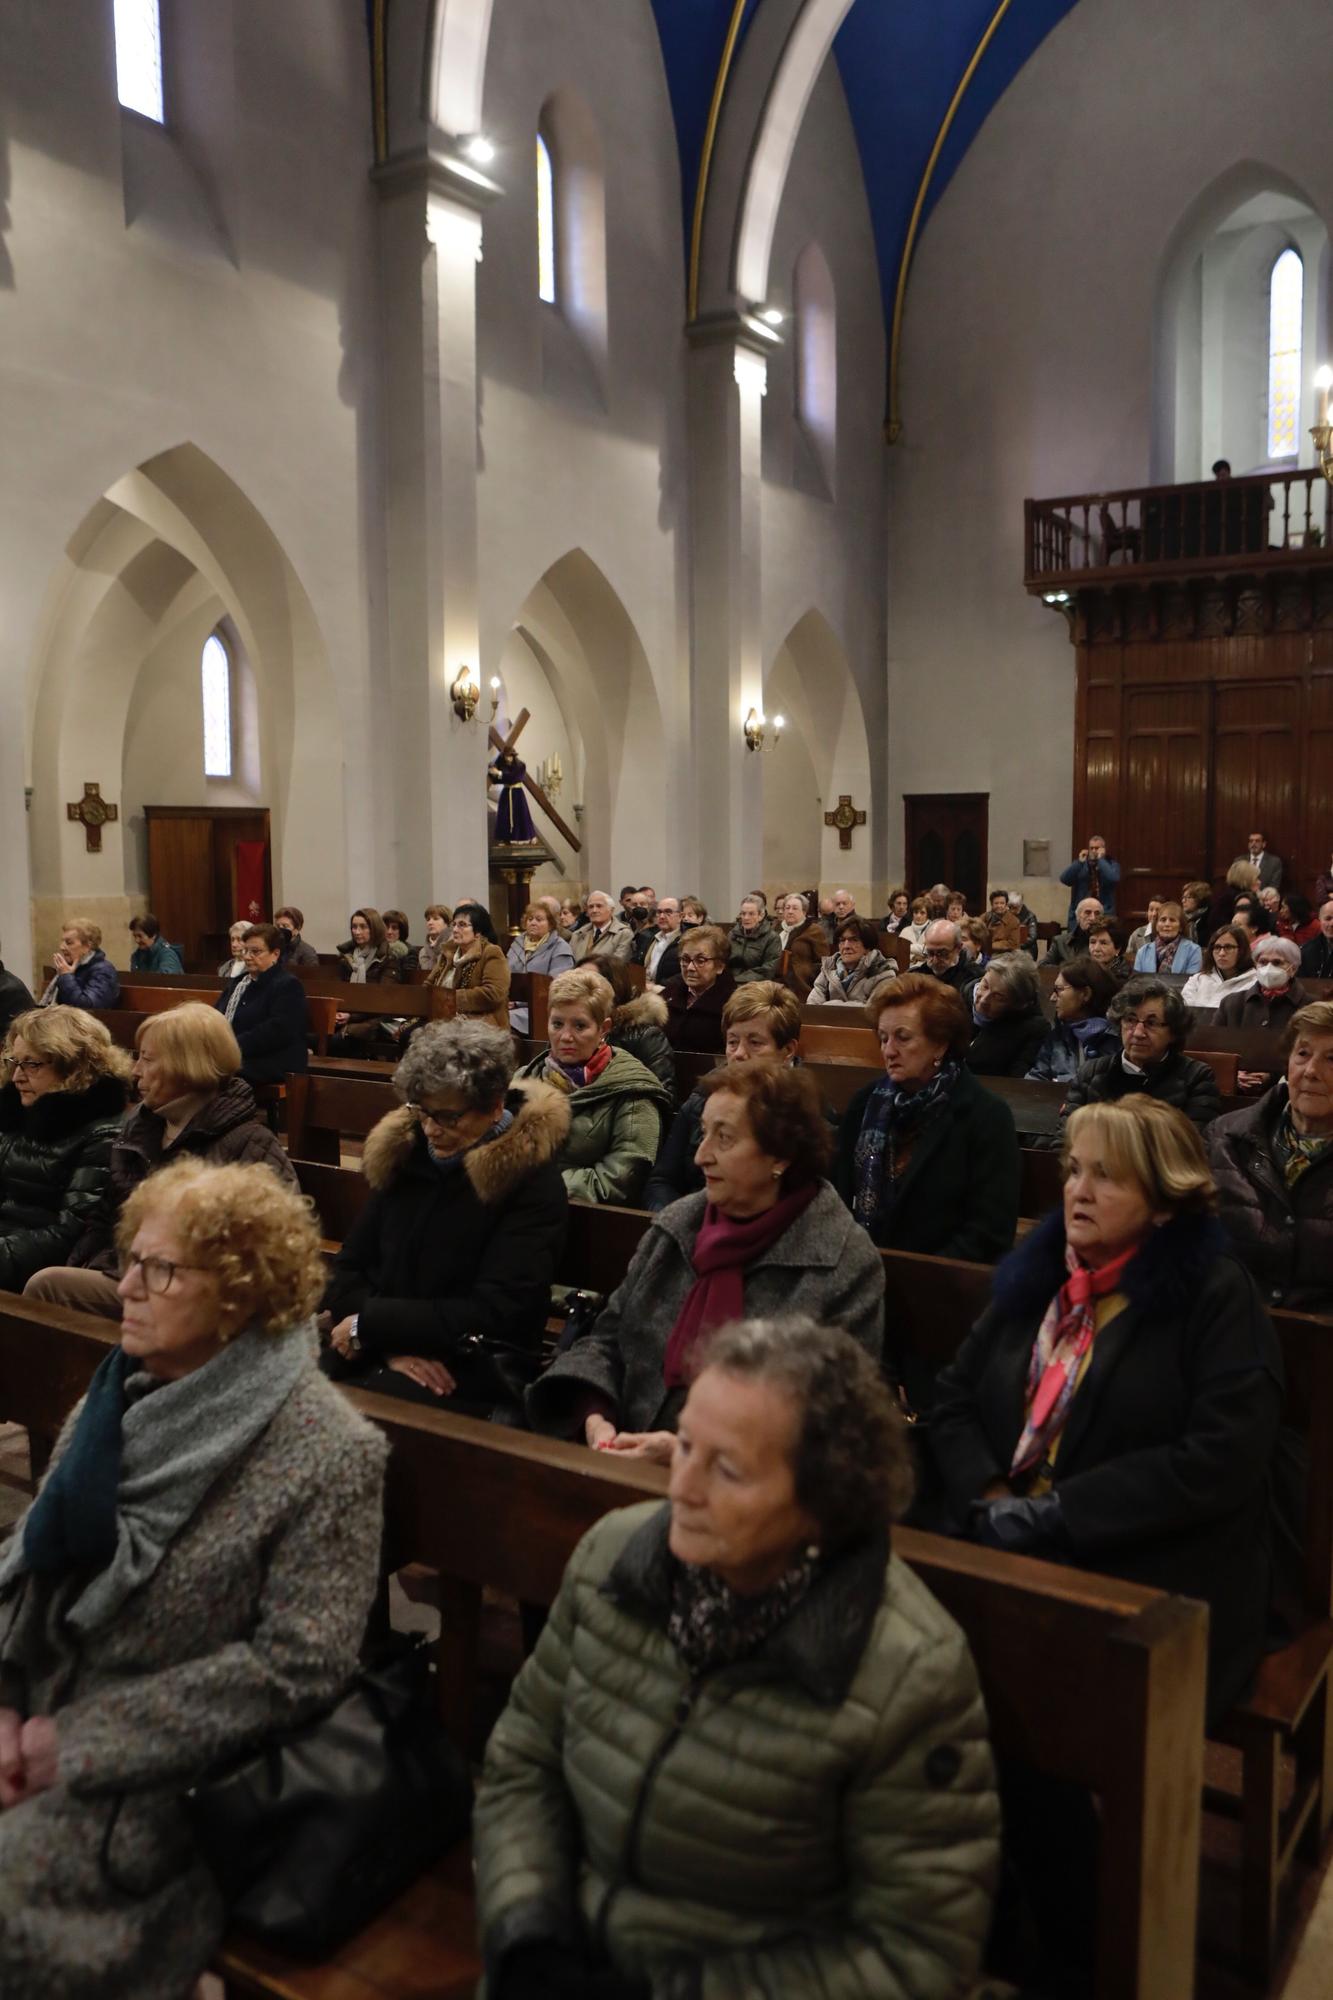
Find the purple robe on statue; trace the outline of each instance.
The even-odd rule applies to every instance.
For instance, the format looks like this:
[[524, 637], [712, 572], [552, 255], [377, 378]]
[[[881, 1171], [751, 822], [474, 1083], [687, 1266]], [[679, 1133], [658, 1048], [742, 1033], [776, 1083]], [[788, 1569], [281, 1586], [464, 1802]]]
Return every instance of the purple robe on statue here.
[[495, 826], [496, 844], [515, 844], [536, 840], [536, 829], [531, 816], [523, 783], [526, 767], [518, 757], [497, 757], [490, 767], [492, 780], [501, 787]]

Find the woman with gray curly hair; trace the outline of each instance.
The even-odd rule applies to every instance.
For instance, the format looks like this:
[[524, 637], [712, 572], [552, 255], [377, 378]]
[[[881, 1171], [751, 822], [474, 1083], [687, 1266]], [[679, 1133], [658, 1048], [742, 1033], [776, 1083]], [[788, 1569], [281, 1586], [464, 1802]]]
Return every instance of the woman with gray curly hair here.
[[482, 1417], [512, 1407], [535, 1372], [567, 1216], [567, 1197], [558, 1159], [571, 1122], [568, 1098], [540, 1078], [514, 1080], [515, 1056], [511, 1034], [485, 1023], [461, 1019], [424, 1026], [394, 1072], [394, 1089], [404, 1104], [379, 1122], [366, 1140], [362, 1168], [373, 1192], [335, 1260], [323, 1304], [330, 1328], [327, 1368], [366, 1387]]
[[911, 1495], [909, 1460], [894, 1402], [874, 1361], [847, 1333], [803, 1317], [730, 1323], [704, 1345], [680, 1420], [666, 1505], [653, 1501], [604, 1517], [575, 1550], [548, 1623], [489, 1742], [474, 1818], [479, 1928], [493, 2000], [692, 1993], [895, 1994], [906, 2000], [949, 2000], [967, 1990], [980, 1965], [998, 1864], [1000, 1813], [976, 1673], [961, 1631], [891, 1548], [891, 1525]]
[[965, 1059], [973, 1074], [1024, 1077], [1032, 1066], [1046, 1038], [1047, 1024], [1042, 1008], [1037, 967], [1025, 952], [1015, 951], [995, 954], [978, 980], [963, 997], [970, 1006], [975, 1031]]

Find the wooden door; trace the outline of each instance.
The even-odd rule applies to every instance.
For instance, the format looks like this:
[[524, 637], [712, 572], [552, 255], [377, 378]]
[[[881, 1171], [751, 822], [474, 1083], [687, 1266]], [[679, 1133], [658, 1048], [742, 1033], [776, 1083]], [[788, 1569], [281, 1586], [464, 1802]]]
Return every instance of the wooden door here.
[[1210, 688], [1199, 685], [1127, 688], [1124, 697], [1125, 735], [1125, 822], [1133, 831], [1127, 844], [1131, 859], [1117, 907], [1121, 918], [1140, 920], [1150, 896], [1178, 897], [1182, 883], [1205, 870], [1209, 843], [1208, 810], [1209, 790]]
[[145, 811], [148, 832], [149, 903], [167, 938], [181, 948], [187, 970], [214, 970], [226, 955], [227, 934], [233, 920], [251, 913], [237, 907], [237, 842], [247, 841], [263, 843], [262, 917], [271, 919], [273, 906], [269, 816], [267, 808], [199, 808], [146, 806]]
[[1299, 680], [1221, 683], [1216, 690], [1215, 725], [1215, 783], [1213, 868], [1219, 884], [1232, 860], [1245, 853], [1249, 831], [1264, 831], [1270, 846], [1291, 869], [1301, 843], [1299, 811], [1302, 688]]
[[939, 881], [963, 892], [972, 911], [984, 911], [988, 868], [988, 794], [905, 795], [905, 849], [908, 860], [908, 879], [913, 893], [922, 893]]

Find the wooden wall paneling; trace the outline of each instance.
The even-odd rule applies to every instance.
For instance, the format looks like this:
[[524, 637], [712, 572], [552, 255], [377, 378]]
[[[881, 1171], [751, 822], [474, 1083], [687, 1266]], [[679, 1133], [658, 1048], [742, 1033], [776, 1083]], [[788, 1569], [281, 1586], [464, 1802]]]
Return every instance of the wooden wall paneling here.
[[1127, 689], [1124, 699], [1124, 741], [1125, 805], [1134, 834], [1128, 853], [1128, 896], [1122, 899], [1124, 916], [1144, 911], [1150, 895], [1177, 895], [1182, 882], [1204, 866], [1208, 840], [1210, 689], [1205, 685]]
[[149, 808], [146, 815], [148, 832], [149, 902], [167, 939], [183, 948], [187, 965], [198, 958], [204, 937], [212, 925], [212, 827], [208, 819], [178, 817]]
[[1094, 831], [1105, 835], [1111, 855], [1119, 859], [1124, 847], [1125, 824], [1121, 791], [1121, 702], [1119, 649], [1111, 662], [1108, 650], [1097, 658], [1097, 675], [1088, 677], [1084, 699], [1083, 754], [1077, 767], [1082, 795], [1075, 821], [1072, 852], [1076, 853]]
[[1299, 681], [1222, 682], [1216, 689], [1214, 753], [1214, 818], [1211, 854], [1213, 876], [1220, 881], [1231, 862], [1246, 850], [1246, 837], [1251, 830], [1264, 830], [1274, 851], [1291, 863], [1301, 846], [1300, 810], [1302, 689]]
[[1300, 848], [1301, 869], [1293, 872], [1302, 891], [1312, 897], [1317, 876], [1331, 867], [1333, 844], [1333, 663], [1328, 668], [1312, 671], [1305, 684], [1305, 713], [1302, 741], [1301, 796], [1303, 820]]

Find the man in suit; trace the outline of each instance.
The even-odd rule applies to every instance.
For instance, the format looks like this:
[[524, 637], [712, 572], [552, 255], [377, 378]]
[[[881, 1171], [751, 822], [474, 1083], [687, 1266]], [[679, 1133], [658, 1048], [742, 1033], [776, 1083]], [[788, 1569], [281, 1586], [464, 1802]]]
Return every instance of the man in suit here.
[[586, 901], [587, 924], [575, 932], [571, 942], [575, 963], [579, 964], [599, 958], [630, 960], [635, 936], [629, 925], [615, 918], [615, 905], [605, 891], [592, 891]]
[[1258, 870], [1260, 890], [1271, 887], [1280, 891], [1282, 885], [1283, 865], [1281, 858], [1267, 851], [1266, 836], [1263, 832], [1253, 832], [1248, 837], [1247, 852], [1237, 857], [1239, 861], [1248, 863]]
[[1318, 910], [1319, 934], [1308, 941], [1302, 949], [1300, 972], [1302, 978], [1318, 978], [1333, 979], [1333, 898], [1329, 898]]
[[233, 1030], [242, 1053], [242, 1077], [250, 1084], [281, 1081], [286, 1075], [305, 1072], [308, 1064], [306, 995], [301, 981], [282, 966], [283, 933], [273, 924], [257, 924], [246, 930], [241, 944], [246, 971], [226, 982], [215, 1004]]
[[679, 974], [679, 941], [682, 921], [680, 901], [669, 895], [656, 904], [656, 927], [642, 929], [635, 939], [632, 954], [632, 962], [644, 965], [648, 984], [660, 987]]

